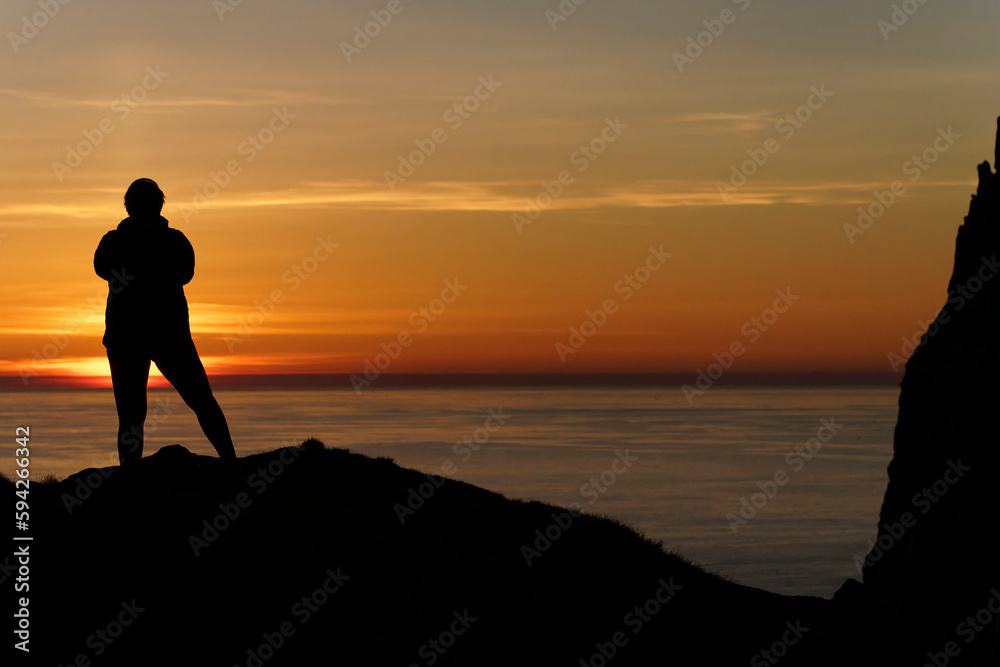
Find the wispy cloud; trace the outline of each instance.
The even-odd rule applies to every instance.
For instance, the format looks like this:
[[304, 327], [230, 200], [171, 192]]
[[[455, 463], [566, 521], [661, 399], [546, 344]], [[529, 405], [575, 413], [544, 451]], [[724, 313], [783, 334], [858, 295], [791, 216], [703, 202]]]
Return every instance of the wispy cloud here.
[[[352, 209], [385, 211], [512, 212], [523, 211], [529, 199], [537, 195], [537, 183], [526, 181], [444, 181], [407, 184], [406, 188], [391, 193], [381, 181], [346, 180], [307, 183], [280, 190], [264, 190], [213, 200], [205, 209], [219, 211], [255, 208], [296, 209]], [[858, 204], [870, 202], [872, 191], [885, 188], [885, 182], [813, 182], [790, 184], [778, 181], [761, 181], [746, 185], [736, 193], [729, 194], [726, 203], [720, 198], [717, 181], [677, 180], [651, 180], [640, 182], [568, 191], [549, 206], [550, 210], [589, 210], [613, 208], [659, 208], [785, 204], [818, 205]], [[0, 219], [7, 228], [44, 226], [46, 219], [61, 226], [69, 220], [117, 219], [121, 212], [120, 206], [106, 204], [106, 198], [88, 204], [85, 199], [74, 199], [72, 203], [22, 203], [0, 204]], [[968, 189], [974, 185], [971, 181], [921, 180], [921, 192], [942, 188]], [[192, 205], [176, 198], [171, 203], [176, 206]]]
[[[523, 210], [529, 198], [537, 195], [537, 183], [524, 181], [494, 181], [472, 182], [446, 181], [408, 184], [405, 189], [389, 192], [381, 181], [313, 182], [282, 190], [253, 193], [238, 199], [217, 200], [210, 206], [221, 208], [277, 207], [282, 208], [352, 208], [394, 211], [483, 211], [514, 212]], [[792, 184], [776, 181], [764, 181], [743, 187], [737, 195], [730, 195], [730, 205], [721, 201], [717, 181], [673, 180], [652, 180], [643, 182], [583, 189], [577, 193], [569, 191], [551, 204], [551, 210], [574, 210], [612, 208], [663, 208], [732, 205], [804, 204], [811, 205], [846, 204], [866, 202], [874, 189], [886, 187], [883, 182], [822, 182]], [[921, 181], [921, 188], [968, 188], [970, 183], [963, 181], [929, 181]]]
[[777, 112], [766, 110], [745, 113], [729, 113], [721, 112], [701, 113], [679, 116], [671, 119], [674, 123], [690, 124], [711, 125], [713, 130], [719, 133], [754, 130], [770, 126], [781, 116]]
[[[190, 107], [251, 107], [279, 105], [347, 105], [362, 104], [361, 101], [326, 95], [321, 95], [285, 90], [253, 91], [240, 90], [212, 96], [176, 96], [159, 99], [154, 96], [142, 101], [143, 109]], [[31, 105], [48, 108], [64, 108], [87, 107], [107, 108], [118, 98], [83, 98], [57, 93], [0, 88], [0, 95], [15, 99]], [[127, 90], [121, 94], [128, 94]]]

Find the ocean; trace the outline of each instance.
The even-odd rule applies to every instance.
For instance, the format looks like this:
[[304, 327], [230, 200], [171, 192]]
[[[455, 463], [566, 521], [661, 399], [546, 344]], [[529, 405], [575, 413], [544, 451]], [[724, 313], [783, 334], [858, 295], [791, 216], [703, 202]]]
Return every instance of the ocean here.
[[[860, 578], [858, 566], [876, 532], [897, 410], [898, 386], [870, 387], [714, 387], [689, 403], [679, 388], [367, 388], [358, 395], [352, 388], [268, 390], [218, 389], [215, 393], [227, 416], [238, 454], [246, 455], [315, 437], [330, 446], [393, 459], [400, 465], [465, 481], [510, 497], [535, 499], [563, 506], [577, 503], [586, 511], [616, 517], [705, 568], [745, 584], [785, 594], [831, 596], [848, 577]], [[13, 446], [15, 427], [31, 426], [31, 474], [36, 480], [49, 473], [61, 478], [84, 468], [117, 465], [115, 446], [117, 419], [111, 389], [4, 391], [1, 412]], [[199, 454], [215, 455], [190, 411], [172, 389], [150, 389], [144, 454], [176, 442]], [[0, 468], [8, 476], [14, 468], [12, 447]]]

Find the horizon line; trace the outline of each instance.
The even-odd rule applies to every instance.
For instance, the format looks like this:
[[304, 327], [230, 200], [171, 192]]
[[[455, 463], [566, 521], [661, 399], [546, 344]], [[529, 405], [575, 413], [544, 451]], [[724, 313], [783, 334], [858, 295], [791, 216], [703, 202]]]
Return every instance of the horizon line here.
[[[638, 387], [695, 385], [698, 375], [691, 373], [676, 373], [583, 372], [579, 373], [445, 373], [381, 374], [365, 386], [366, 390], [382, 387], [537, 387], [634, 386]], [[710, 386], [854, 386], [899, 385], [902, 373], [882, 372], [808, 372], [760, 372], [726, 373], [714, 380]], [[222, 388], [322, 388], [353, 387], [352, 378], [359, 374], [334, 373], [314, 374], [219, 374], [210, 376], [211, 386]], [[58, 375], [33, 377], [27, 384], [20, 376], [0, 375], [0, 390], [65, 389], [110, 389], [110, 379], [106, 376], [82, 376]], [[169, 387], [169, 384], [159, 383], [149, 388]]]

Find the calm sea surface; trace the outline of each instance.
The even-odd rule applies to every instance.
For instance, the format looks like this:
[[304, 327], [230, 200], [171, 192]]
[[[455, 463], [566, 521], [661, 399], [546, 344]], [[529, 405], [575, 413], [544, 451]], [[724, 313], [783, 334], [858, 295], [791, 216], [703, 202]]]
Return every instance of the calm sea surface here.
[[[874, 538], [890, 454], [899, 387], [831, 388], [712, 388], [689, 406], [679, 388], [631, 389], [601, 387], [564, 389], [366, 389], [360, 396], [350, 389], [298, 390], [216, 390], [228, 418], [238, 453], [246, 455], [315, 437], [332, 446], [393, 458], [401, 465], [436, 474], [447, 460], [455, 465], [453, 477], [512, 497], [533, 498], [560, 505], [579, 503], [587, 510], [618, 517], [701, 565], [751, 585], [783, 593], [831, 596], [847, 577], [860, 577], [852, 558], [866, 554], [868, 538]], [[0, 413], [12, 443], [15, 426], [31, 426], [32, 476], [65, 476], [86, 467], [114, 465], [117, 419], [111, 390], [0, 391]], [[172, 389], [150, 390], [145, 454], [177, 442], [198, 453], [214, 455], [194, 417]], [[740, 513], [741, 500], [761, 491], [757, 482], [778, 490], [735, 534], [725, 515]], [[824, 426], [824, 419], [836, 432], [823, 444], [813, 442], [811, 459], [789, 452], [802, 447]], [[0, 468], [8, 476], [13, 471], [12, 448]], [[489, 422], [490, 410], [507, 416], [502, 426]], [[478, 451], [455, 446], [466, 438], [479, 446]], [[629, 467], [611, 465], [627, 454], [633, 461]], [[785, 485], [767, 485], [776, 475]]]

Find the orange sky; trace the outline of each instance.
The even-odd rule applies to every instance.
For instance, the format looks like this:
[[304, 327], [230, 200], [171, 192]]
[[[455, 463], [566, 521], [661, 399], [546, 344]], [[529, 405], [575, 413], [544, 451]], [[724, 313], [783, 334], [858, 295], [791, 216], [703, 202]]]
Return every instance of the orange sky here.
[[[923, 6], [892, 31], [892, 2], [587, 2], [562, 22], [551, 18], [558, 1], [403, 3], [363, 48], [343, 47], [390, 3], [244, 2], [224, 12], [210, 2], [66, 4], [42, 22], [38, 2], [11, 0], [0, 11], [8, 42], [2, 52], [0, 267], [1, 278], [0, 375], [108, 375], [101, 339], [107, 285], [92, 272], [92, 255], [101, 236], [124, 218], [121, 195], [135, 177], [153, 177], [167, 194], [164, 215], [195, 245], [197, 273], [186, 289], [195, 340], [210, 373], [359, 373], [401, 334], [412, 338], [385, 370], [392, 373], [640, 371], [693, 373], [738, 341], [746, 346], [733, 371], [892, 371], [887, 358], [943, 305], [955, 234], [975, 187], [977, 162], [992, 158], [1000, 70], [994, 48], [1000, 8], [985, 1]], [[898, 178], [907, 189], [853, 244], [844, 230]], [[775, 301], [776, 289], [800, 297], [764, 331], [754, 323]], [[570, 334], [611, 299], [614, 307], [579, 347]], [[723, 198], [718, 186], [755, 155], [747, 182]], [[671, 256], [645, 274], [651, 247]], [[448, 281], [464, 287], [439, 303]], [[912, 162], [926, 151], [933, 165]], [[420, 164], [400, 169], [401, 156]]]

